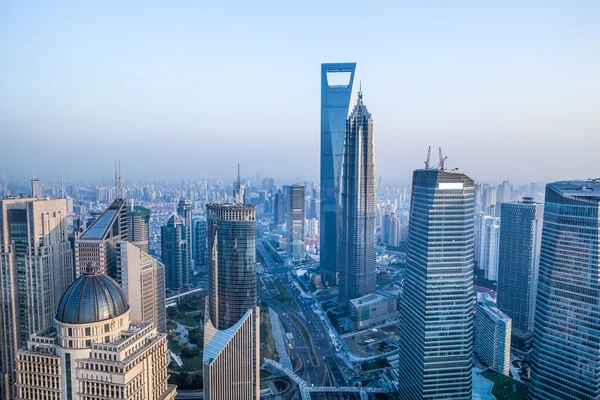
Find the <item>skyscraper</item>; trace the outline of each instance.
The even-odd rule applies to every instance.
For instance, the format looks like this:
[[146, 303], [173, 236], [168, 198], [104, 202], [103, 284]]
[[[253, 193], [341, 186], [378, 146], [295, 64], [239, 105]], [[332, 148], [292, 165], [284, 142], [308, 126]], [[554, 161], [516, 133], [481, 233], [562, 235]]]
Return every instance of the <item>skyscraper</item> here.
[[186, 264], [189, 269], [189, 273], [191, 276], [193, 262], [192, 249], [193, 238], [192, 219], [193, 219], [192, 204], [191, 200], [180, 200], [177, 208], [177, 212], [184, 222], [184, 228], [186, 232], [186, 238], [187, 242], [186, 251]]
[[240, 169], [240, 165], [238, 162], [238, 172], [237, 179], [234, 183], [233, 197], [234, 201], [243, 204], [245, 203], [245, 185], [242, 183]]
[[375, 158], [373, 124], [372, 118], [363, 101], [362, 91], [359, 91], [358, 100], [347, 122], [343, 153], [341, 175], [341, 190], [338, 222], [340, 226], [338, 244], [339, 302], [346, 305], [349, 300], [363, 296], [374, 291], [376, 287], [376, 229]]
[[600, 288], [599, 280], [600, 264], [600, 178], [596, 180], [556, 182], [546, 186], [538, 286], [536, 305], [532, 359], [531, 380], [529, 388], [530, 398], [536, 400], [580, 399], [595, 400], [600, 397]]
[[322, 64], [321, 69], [321, 141], [320, 184], [321, 195], [320, 204], [320, 266], [321, 272], [329, 282], [336, 283], [337, 269], [337, 235], [339, 227], [337, 222], [342, 156], [346, 126], [346, 121], [348, 116], [356, 63], [338, 63], [334, 64]]
[[284, 196], [281, 190], [282, 189], [279, 189], [275, 196], [274, 203], [274, 225], [279, 226], [277, 225], [282, 225], [284, 222]]
[[304, 199], [305, 195], [305, 187], [301, 185], [290, 185], [289, 207], [290, 211], [288, 216], [287, 229], [287, 249], [288, 259], [291, 261], [302, 261], [305, 257], [304, 229], [305, 215], [305, 203]]
[[473, 280], [474, 222], [474, 183], [468, 176], [455, 170], [445, 171], [442, 164], [440, 169], [420, 169], [413, 173], [406, 274], [401, 310], [399, 353], [399, 393], [402, 400], [441, 399], [471, 399], [472, 393], [473, 338]]
[[87, 228], [83, 234], [75, 240], [76, 266], [76, 276], [81, 275], [81, 271], [91, 262], [100, 268], [114, 279], [116, 276], [116, 265], [115, 246], [117, 241], [122, 240], [129, 240], [129, 220], [127, 213], [126, 201], [122, 199], [117, 199], [96, 219]]
[[535, 202], [532, 198], [527, 197], [520, 201], [501, 204], [501, 223], [499, 247], [497, 307], [512, 318], [512, 328], [523, 331], [533, 331], [538, 277], [543, 215], [543, 205]]
[[196, 269], [205, 273], [207, 269], [207, 222], [205, 217], [193, 219], [193, 246], [192, 244], [193, 252], [194, 264]]
[[166, 225], [161, 227], [161, 242], [162, 262], [164, 263], [166, 271], [166, 288], [172, 290], [178, 290], [189, 284], [190, 271], [191, 267], [188, 261], [188, 248], [189, 244], [184, 219], [177, 213], [173, 213], [167, 221]]
[[475, 314], [474, 323], [474, 351], [483, 362], [492, 369], [509, 377], [510, 357], [511, 331], [511, 319], [495, 307], [488, 305], [478, 304]]
[[149, 232], [150, 210], [140, 206], [133, 206], [127, 208], [127, 215], [129, 227], [129, 231], [128, 240], [145, 252], [149, 253]]
[[485, 279], [493, 281], [497, 281], [498, 267], [498, 254], [500, 231], [500, 218], [489, 216], [482, 216], [480, 223], [481, 224], [479, 234], [479, 258], [478, 256], [479, 269], [483, 270]]
[[0, 200], [0, 367], [0, 399], [14, 399], [15, 358], [17, 350], [26, 344], [30, 335], [53, 325], [54, 314], [62, 295], [73, 280], [72, 254], [68, 238], [66, 199], [29, 199]]
[[117, 270], [117, 282], [126, 294], [131, 311], [131, 319], [138, 321], [147, 321], [153, 323], [158, 332], [166, 333], [165, 266], [153, 257], [130, 242], [124, 241], [117, 241], [116, 246]]
[[233, 203], [207, 205], [209, 261], [209, 291], [206, 302], [203, 364], [204, 388], [204, 398], [208, 400], [247, 399], [258, 400], [260, 396], [259, 315], [256, 297], [256, 267], [255, 263], [256, 243], [256, 218], [254, 206]]
[[31, 335], [24, 348], [19, 351], [17, 357], [17, 400], [42, 399], [83, 400], [87, 399], [162, 400], [173, 400], [177, 393], [175, 387], [168, 385], [168, 347], [166, 334], [157, 332], [156, 327], [150, 322], [130, 320], [130, 311], [125, 294], [116, 282], [102, 272], [83, 269], [81, 274], [67, 290], [52, 314], [56, 316], [52, 326]]
[[39, 179], [35, 177], [35, 173], [32, 173], [31, 186], [32, 199], [33, 198], [41, 198], [43, 197], [41, 183]]

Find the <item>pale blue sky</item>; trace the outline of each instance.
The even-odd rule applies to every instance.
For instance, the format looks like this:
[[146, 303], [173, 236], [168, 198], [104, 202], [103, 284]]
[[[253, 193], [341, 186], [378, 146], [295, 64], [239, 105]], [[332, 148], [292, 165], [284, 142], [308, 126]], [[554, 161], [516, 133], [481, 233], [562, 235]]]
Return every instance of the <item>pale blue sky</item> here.
[[378, 174], [408, 182], [412, 170], [422, 166], [428, 145], [444, 147], [450, 167], [458, 166], [478, 180], [551, 180], [600, 176], [600, 1], [487, 2], [483, 1], [432, 2], [300, 2], [272, 1], [209, 3], [195, 1], [159, 2], [77, 2], [9, 1], [0, 3], [0, 147], [0, 172], [26, 177], [34, 166], [41, 179], [56, 180], [62, 167], [67, 178], [111, 176], [114, 157], [121, 158], [124, 175], [132, 177], [187, 178], [210, 176], [233, 179], [238, 160], [246, 171], [291, 178], [318, 178], [319, 162], [320, 62], [358, 62], [356, 78], [363, 81], [364, 99], [374, 118]]

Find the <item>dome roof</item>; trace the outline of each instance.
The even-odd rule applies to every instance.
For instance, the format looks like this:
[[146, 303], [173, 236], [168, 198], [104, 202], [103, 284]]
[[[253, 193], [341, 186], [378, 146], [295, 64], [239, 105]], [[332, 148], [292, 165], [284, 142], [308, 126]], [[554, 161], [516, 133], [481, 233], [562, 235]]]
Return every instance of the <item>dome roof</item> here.
[[75, 280], [65, 292], [60, 302], [56, 316], [57, 321], [70, 324], [85, 324], [99, 322], [117, 317], [125, 313], [129, 308], [126, 296], [118, 283], [104, 273], [85, 272]]

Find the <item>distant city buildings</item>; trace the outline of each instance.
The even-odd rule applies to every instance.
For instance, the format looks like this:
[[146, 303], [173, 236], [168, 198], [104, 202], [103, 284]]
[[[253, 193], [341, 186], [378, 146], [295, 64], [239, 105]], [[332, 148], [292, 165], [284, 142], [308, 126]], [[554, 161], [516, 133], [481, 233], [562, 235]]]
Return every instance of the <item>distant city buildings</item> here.
[[341, 191], [339, 200], [338, 223], [340, 227], [338, 235], [338, 246], [339, 302], [346, 305], [349, 300], [360, 297], [373, 292], [376, 287], [376, 225], [375, 160], [375, 148], [373, 126], [373, 120], [364, 103], [362, 91], [359, 91], [357, 103], [348, 119], [343, 150], [341, 177]]
[[288, 259], [293, 262], [302, 261], [305, 257], [306, 251], [304, 239], [304, 233], [305, 211], [304, 207], [305, 187], [301, 185], [291, 185], [289, 189], [290, 193], [289, 200], [289, 212], [287, 226], [287, 249]]
[[543, 215], [543, 205], [536, 202], [531, 197], [526, 197], [522, 201], [505, 203], [501, 205], [501, 225], [499, 247], [497, 304], [499, 309], [512, 318], [512, 329], [523, 331], [533, 331], [538, 277]]
[[203, 363], [204, 398], [208, 400], [247, 399], [256, 400], [260, 398], [259, 312], [256, 296], [256, 220], [255, 207], [237, 202], [232, 204], [213, 204], [207, 206], [209, 261], [209, 292], [206, 300]]
[[176, 395], [176, 387], [168, 385], [168, 348], [166, 334], [158, 333], [152, 323], [130, 320], [130, 311], [125, 294], [116, 282], [92, 266], [90, 270], [84, 270], [68, 289], [52, 314], [56, 316], [53, 325], [31, 335], [24, 348], [19, 351], [16, 358], [16, 385], [17, 399], [61, 399], [83, 400], [87, 399], [172, 400]]
[[472, 399], [473, 337], [473, 259], [474, 183], [468, 176], [455, 170], [449, 171], [444, 170], [442, 161], [439, 169], [420, 169], [413, 173], [408, 250], [404, 290], [400, 308], [399, 397], [403, 400], [446, 399], [450, 397], [458, 399]]
[[188, 262], [188, 231], [185, 225], [185, 220], [175, 211], [167, 221], [166, 225], [161, 228], [161, 238], [162, 260], [165, 266], [166, 272], [166, 288], [172, 290], [179, 290], [188, 285], [191, 272], [191, 266]]
[[349, 110], [356, 63], [340, 63], [336, 64], [321, 64], [321, 112], [320, 187], [320, 269], [326, 280], [333, 283], [337, 283], [337, 235], [339, 227], [337, 219], [339, 197], [342, 156], [347, 119]]
[[16, 387], [15, 373], [17, 369], [15, 362], [18, 348], [25, 346], [30, 335], [53, 325], [54, 315], [62, 295], [73, 280], [73, 259], [68, 237], [66, 199], [42, 199], [27, 198], [0, 201], [0, 399], [14, 399]]
[[598, 399], [600, 383], [600, 284], [598, 279], [600, 272], [600, 179], [592, 180], [557, 182], [546, 185], [537, 297], [534, 328], [530, 391], [530, 398], [534, 400]]
[[202, 217], [203, 218], [194, 218], [192, 222], [193, 228], [193, 233], [192, 237], [193, 243], [193, 253], [194, 263], [195, 269], [206, 274], [207, 268], [207, 223], [206, 218]]
[[42, 198], [43, 196], [42, 190], [41, 183], [39, 179], [35, 177], [35, 174], [32, 175], [31, 184], [31, 197], [34, 198]]
[[274, 225], [277, 226], [284, 224], [285, 221], [284, 216], [285, 216], [284, 197], [283, 193], [280, 188], [275, 195], [274, 202]]
[[481, 361], [492, 369], [509, 377], [510, 359], [511, 329], [511, 319], [494, 306], [482, 304], [478, 304], [476, 308], [474, 323], [474, 351]]
[[130, 242], [124, 241], [117, 241], [116, 246], [117, 270], [117, 280], [127, 297], [131, 312], [131, 319], [138, 321], [145, 321], [153, 323], [158, 332], [166, 333], [165, 266], [153, 257]]
[[129, 235], [128, 236], [128, 240], [132, 242], [136, 246], [148, 254], [149, 250], [149, 230], [150, 210], [140, 206], [133, 206], [133, 203], [127, 210], [127, 215], [129, 227], [128, 228]]

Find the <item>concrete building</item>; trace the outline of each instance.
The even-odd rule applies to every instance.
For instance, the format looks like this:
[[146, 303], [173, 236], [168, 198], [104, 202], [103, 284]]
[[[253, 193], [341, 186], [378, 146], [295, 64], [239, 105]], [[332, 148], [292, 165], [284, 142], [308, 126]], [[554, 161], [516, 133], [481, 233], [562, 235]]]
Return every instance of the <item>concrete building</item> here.
[[149, 232], [150, 210], [140, 206], [133, 206], [133, 204], [127, 209], [128, 227], [128, 240], [145, 252], [149, 254]]
[[289, 207], [289, 211], [287, 223], [287, 249], [288, 259], [293, 262], [301, 261], [304, 260], [306, 252], [304, 240], [304, 230], [305, 214], [304, 203], [305, 187], [301, 185], [290, 185]]
[[403, 400], [442, 399], [472, 399], [473, 337], [473, 303], [474, 183], [468, 176], [455, 170], [444, 170], [442, 161], [439, 169], [420, 169], [413, 173], [406, 274], [404, 290], [400, 306], [399, 397]]
[[131, 312], [131, 318], [135, 320], [152, 322], [159, 333], [166, 333], [166, 324], [165, 265], [130, 242], [118, 241], [116, 245], [117, 269], [117, 281], [125, 293], [127, 297]]
[[125, 295], [116, 282], [103, 273], [83, 271], [65, 293], [57, 309], [54, 325], [31, 336], [25, 347], [18, 352], [16, 362], [17, 378], [16, 382], [17, 400], [43, 399], [52, 400], [122, 399], [133, 400], [173, 400], [176, 395], [176, 387], [168, 385], [168, 348], [166, 334], [158, 333], [152, 323], [130, 321], [130, 312]]
[[62, 199], [28, 199], [0, 200], [0, 399], [14, 399], [15, 391], [15, 360], [17, 349], [26, 345], [29, 335], [52, 326], [54, 314], [62, 295], [73, 280], [73, 260], [68, 235], [66, 201]]
[[538, 287], [536, 301], [530, 389], [530, 400], [554, 400], [573, 399], [595, 400], [600, 397], [600, 290], [599, 274], [600, 270], [600, 179], [557, 182], [546, 185]]
[[498, 261], [499, 249], [500, 227], [500, 218], [489, 216], [482, 216], [480, 221], [479, 240], [479, 254], [478, 261], [479, 269], [483, 270], [485, 279], [493, 281], [497, 281], [498, 277]]
[[259, 313], [256, 296], [256, 215], [254, 206], [233, 203], [207, 205], [209, 260], [209, 291], [206, 301], [203, 363], [204, 399], [209, 400], [248, 399], [258, 400], [260, 396]]
[[166, 288], [172, 290], [179, 290], [188, 285], [191, 272], [191, 265], [189, 264], [188, 253], [189, 242], [186, 228], [184, 220], [178, 213], [173, 213], [167, 221], [166, 225], [161, 227], [161, 238], [162, 260], [165, 266], [166, 272]]
[[284, 197], [283, 193], [280, 188], [275, 195], [274, 202], [274, 225], [276, 226], [284, 224], [285, 220], [284, 214], [285, 210], [284, 203]]
[[31, 185], [31, 190], [32, 198], [42, 198], [43, 196], [41, 184], [40, 180], [33, 175], [32, 174]]
[[381, 292], [376, 292], [349, 301], [349, 320], [355, 330], [360, 330], [399, 316], [399, 308], [398, 295]]
[[483, 304], [478, 304], [476, 308], [474, 323], [474, 351], [481, 361], [492, 369], [509, 377], [510, 359], [511, 331], [511, 319], [505, 314], [495, 307]]
[[341, 177], [341, 188], [338, 219], [339, 228], [338, 245], [339, 300], [340, 304], [347, 304], [349, 300], [360, 297], [373, 292], [376, 287], [376, 228], [375, 153], [373, 125], [373, 120], [363, 101], [363, 93], [359, 90], [357, 103], [348, 119], [343, 151]]
[[320, 265], [321, 271], [327, 281], [333, 283], [337, 282], [337, 257], [338, 211], [342, 157], [347, 118], [348, 117], [356, 63], [337, 63], [333, 64], [322, 64], [321, 69], [321, 132], [320, 187]]
[[110, 276], [116, 278], [116, 265], [115, 246], [117, 241], [122, 240], [129, 240], [129, 220], [127, 213], [126, 201], [122, 199], [117, 199], [87, 227], [85, 231], [75, 242], [76, 276], [80, 275], [82, 270], [87, 267], [90, 262], [99, 267]]
[[521, 201], [501, 204], [501, 223], [499, 247], [497, 305], [499, 309], [512, 318], [512, 327], [519, 330], [532, 332], [534, 327], [535, 305], [537, 290], [542, 229], [543, 217], [543, 205], [535, 202], [532, 198], [525, 198]]

